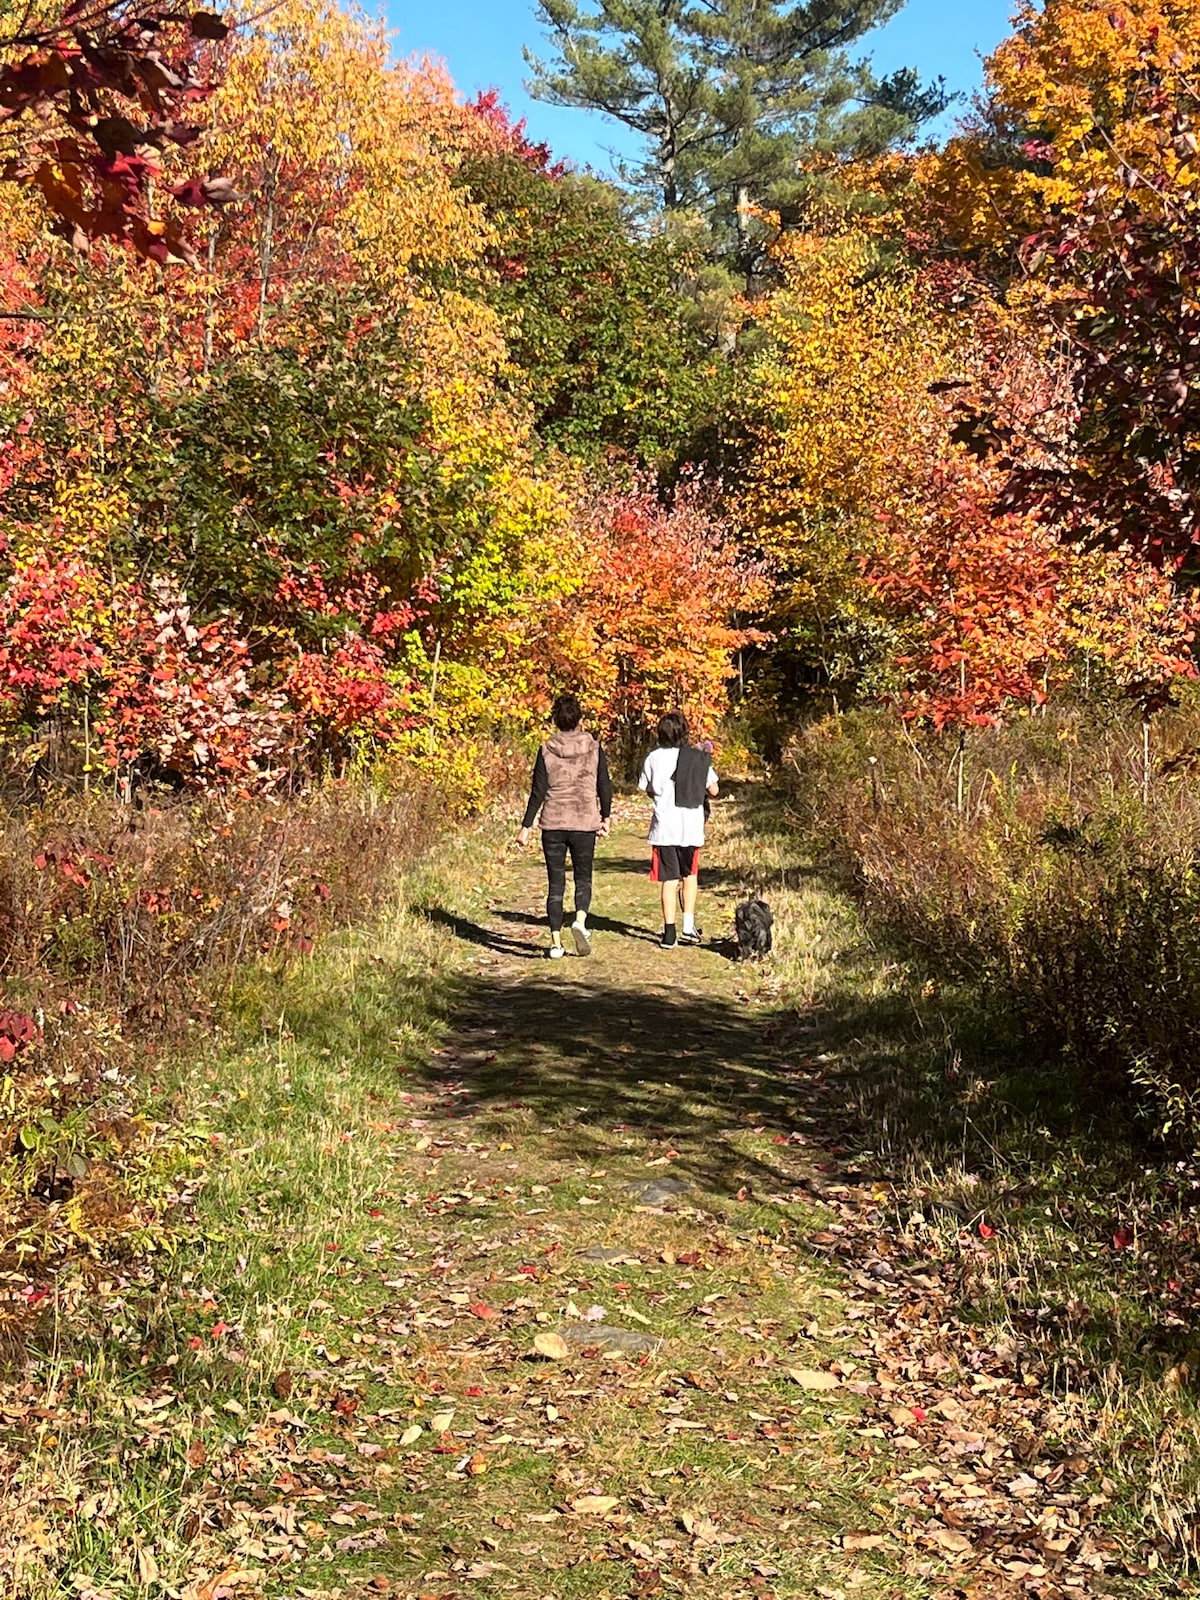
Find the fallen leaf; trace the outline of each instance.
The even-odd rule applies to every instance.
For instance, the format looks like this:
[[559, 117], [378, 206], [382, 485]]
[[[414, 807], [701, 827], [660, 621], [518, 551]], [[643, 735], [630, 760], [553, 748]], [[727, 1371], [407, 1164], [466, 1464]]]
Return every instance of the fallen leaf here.
[[860, 1532], [849, 1532], [841, 1536], [841, 1547], [848, 1551], [876, 1550], [884, 1547], [888, 1542], [888, 1536], [884, 1534]]
[[400, 1443], [402, 1447], [408, 1447], [417, 1441], [422, 1435], [424, 1431], [423, 1427], [419, 1424], [413, 1424], [403, 1432], [400, 1438]]
[[619, 1497], [604, 1495], [585, 1495], [569, 1502], [571, 1511], [582, 1514], [606, 1515], [617, 1507], [620, 1503]]
[[788, 1376], [803, 1388], [814, 1391], [826, 1391], [838, 1388], [842, 1380], [832, 1373], [818, 1370], [793, 1368], [788, 1370]]

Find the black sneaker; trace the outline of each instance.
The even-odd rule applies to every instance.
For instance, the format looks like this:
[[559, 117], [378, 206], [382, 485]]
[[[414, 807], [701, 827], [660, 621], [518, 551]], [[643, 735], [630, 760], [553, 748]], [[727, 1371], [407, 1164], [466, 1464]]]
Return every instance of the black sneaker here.
[[702, 930], [697, 926], [693, 931], [689, 932], [685, 930], [679, 934], [678, 941], [681, 945], [690, 946], [700, 946], [702, 943]]
[[661, 948], [674, 948], [678, 942], [676, 928], [673, 924], [664, 927], [661, 942]]

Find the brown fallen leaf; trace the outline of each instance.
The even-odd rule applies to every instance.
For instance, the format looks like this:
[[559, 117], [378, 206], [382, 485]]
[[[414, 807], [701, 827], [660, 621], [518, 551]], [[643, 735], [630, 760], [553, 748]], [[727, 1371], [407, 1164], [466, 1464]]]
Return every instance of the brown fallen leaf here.
[[277, 1374], [272, 1383], [273, 1392], [279, 1399], [287, 1399], [292, 1395], [294, 1381], [293, 1374], [288, 1370], [283, 1370]]
[[840, 1387], [842, 1381], [833, 1373], [812, 1369], [790, 1368], [787, 1375], [801, 1387], [814, 1391], [828, 1391]]
[[619, 1497], [606, 1495], [585, 1495], [569, 1502], [571, 1511], [582, 1514], [606, 1515], [616, 1508], [620, 1503]]
[[1195, 1379], [1200, 1369], [1200, 1349], [1190, 1349], [1179, 1361], [1166, 1372], [1163, 1380], [1166, 1388], [1177, 1391], [1184, 1388]]
[[888, 1536], [880, 1533], [850, 1532], [841, 1536], [841, 1547], [848, 1551], [873, 1550], [883, 1548], [888, 1542]]

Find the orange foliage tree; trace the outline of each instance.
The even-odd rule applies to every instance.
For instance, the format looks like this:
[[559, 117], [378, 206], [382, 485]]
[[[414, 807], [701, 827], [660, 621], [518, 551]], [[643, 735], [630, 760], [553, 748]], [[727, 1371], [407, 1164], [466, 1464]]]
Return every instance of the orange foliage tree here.
[[713, 733], [727, 705], [729, 683], [736, 674], [735, 653], [766, 637], [747, 621], [766, 601], [766, 566], [741, 554], [729, 525], [714, 513], [712, 492], [699, 479], [682, 483], [666, 506], [647, 481], [593, 495], [577, 512], [578, 564], [573, 592], [548, 608], [531, 643], [540, 668], [534, 681], [544, 703], [561, 687], [576, 689], [626, 767], [632, 769], [661, 714], [679, 707], [686, 712], [694, 734]]

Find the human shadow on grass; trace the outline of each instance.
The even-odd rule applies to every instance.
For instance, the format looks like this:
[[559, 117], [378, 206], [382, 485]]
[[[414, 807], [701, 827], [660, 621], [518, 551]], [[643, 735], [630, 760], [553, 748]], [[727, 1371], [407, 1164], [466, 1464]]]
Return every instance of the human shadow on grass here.
[[[435, 906], [424, 905], [414, 907], [415, 914], [433, 924], [450, 930], [456, 937], [499, 954], [524, 959], [541, 959], [545, 951], [529, 941], [513, 937], [499, 930], [475, 923], [466, 918]], [[529, 918], [514, 915], [512, 919], [530, 925]]]

